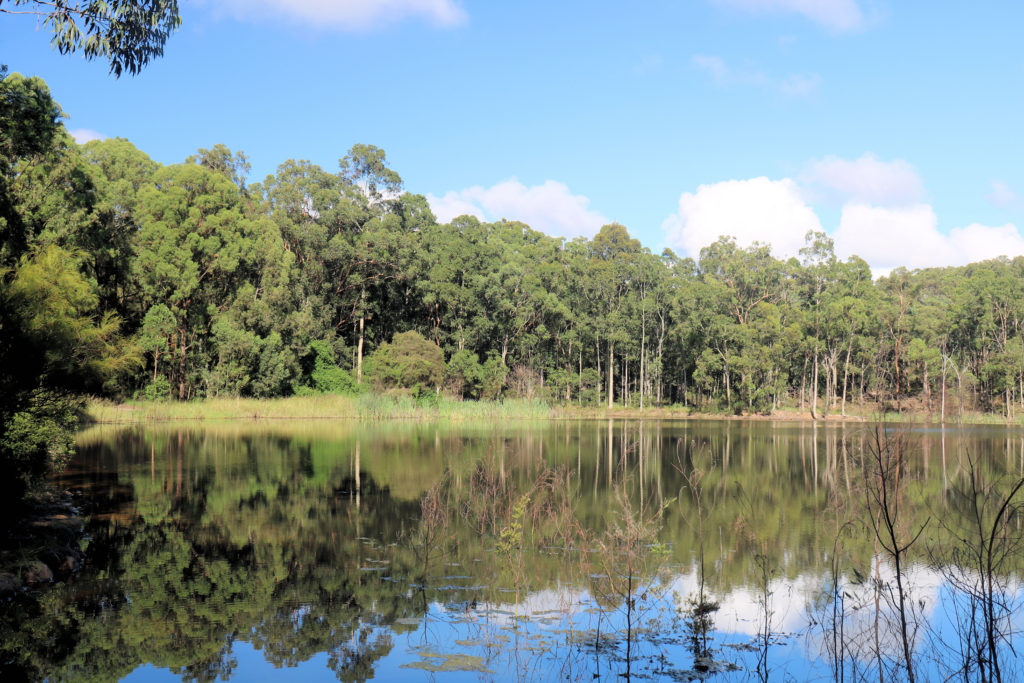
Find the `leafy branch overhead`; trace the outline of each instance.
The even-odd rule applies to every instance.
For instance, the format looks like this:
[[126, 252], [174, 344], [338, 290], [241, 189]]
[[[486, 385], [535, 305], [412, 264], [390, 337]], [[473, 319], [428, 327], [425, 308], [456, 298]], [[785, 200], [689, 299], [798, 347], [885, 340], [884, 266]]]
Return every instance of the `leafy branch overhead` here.
[[162, 56], [166, 40], [181, 24], [177, 0], [54, 0], [50, 2], [42, 0], [0, 0], [0, 13], [12, 15], [28, 15], [43, 19], [42, 23], [52, 34], [51, 45], [63, 55], [81, 50], [87, 59], [103, 58], [109, 61], [111, 73], [118, 77], [123, 73], [138, 74], [152, 59]]

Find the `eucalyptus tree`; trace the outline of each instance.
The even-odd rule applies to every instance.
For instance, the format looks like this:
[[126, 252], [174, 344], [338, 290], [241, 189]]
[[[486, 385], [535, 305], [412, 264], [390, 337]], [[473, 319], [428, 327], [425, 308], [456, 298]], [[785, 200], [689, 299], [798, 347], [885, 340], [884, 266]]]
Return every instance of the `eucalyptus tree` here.
[[416, 286], [428, 336], [451, 355], [464, 350], [470, 350], [475, 353], [484, 353], [488, 350], [486, 328], [487, 313], [483, 293], [486, 274], [496, 268], [501, 259], [501, 245], [487, 240], [488, 227], [472, 216], [464, 215], [444, 224], [426, 225], [420, 233], [420, 249], [416, 265]]
[[[87, 59], [104, 58], [109, 62], [111, 73], [118, 77], [125, 72], [135, 75], [154, 58], [163, 55], [163, 49], [168, 37], [181, 25], [177, 0], [68, 0], [0, 0], [0, 14], [33, 16], [52, 34], [51, 45], [63, 55], [81, 50]], [[4, 21], [13, 22], [13, 16]]]
[[218, 306], [236, 292], [240, 284], [236, 273], [252, 255], [254, 224], [242, 214], [238, 187], [223, 174], [195, 164], [181, 164], [162, 168], [153, 175], [152, 182], [139, 192], [140, 229], [137, 238], [134, 268], [145, 310], [160, 304], [166, 305], [175, 319], [175, 329], [171, 336], [171, 353], [178, 363], [171, 371], [179, 400], [195, 395], [202, 368], [194, 360], [191, 352], [201, 351]]
[[12, 265], [21, 254], [36, 245], [52, 244], [71, 249], [86, 249], [94, 245], [91, 236], [95, 229], [95, 207], [96, 189], [86, 169], [78, 148], [59, 120], [65, 115], [42, 79], [6, 73], [0, 69], [0, 262]]
[[637, 369], [632, 373], [639, 396], [639, 404], [642, 410], [650, 374], [649, 361], [649, 347], [654, 326], [656, 298], [666, 271], [660, 259], [645, 248], [623, 253], [622, 267], [626, 285], [624, 296], [622, 320], [627, 342], [621, 349], [623, 361], [623, 399], [628, 402], [631, 384], [629, 380], [631, 365]]
[[902, 402], [907, 390], [906, 365], [907, 361], [906, 352], [912, 338], [912, 310], [919, 292], [920, 284], [911, 272], [901, 267], [893, 270], [890, 275], [879, 280], [878, 286], [882, 294], [882, 304], [876, 314], [880, 318], [882, 330], [881, 357], [883, 372], [897, 411], [902, 410]]
[[23, 179], [25, 169], [42, 164], [44, 159], [69, 147], [69, 138], [60, 121], [64, 114], [58, 103], [53, 99], [46, 83], [38, 77], [25, 77], [17, 73], [9, 74], [0, 66], [0, 229], [0, 263], [11, 266], [28, 247], [36, 231], [27, 225], [19, 205], [26, 190]]
[[267, 177], [261, 186], [252, 188], [254, 193], [262, 193], [263, 211], [277, 227], [283, 249], [291, 266], [286, 274], [289, 284], [277, 308], [287, 313], [282, 325], [293, 331], [293, 336], [299, 346], [305, 348], [314, 340], [328, 340], [334, 346], [335, 339], [332, 265], [327, 254], [328, 243], [339, 232], [354, 229], [362, 213], [345, 195], [338, 177], [307, 161], [290, 160], [278, 166], [276, 174]]
[[857, 256], [851, 256], [844, 262], [838, 264], [840, 279], [840, 296], [832, 308], [832, 315], [843, 316], [843, 321], [834, 326], [846, 340], [841, 387], [841, 411], [844, 416], [851, 381], [859, 376], [863, 382], [867, 358], [873, 357], [879, 335], [879, 322], [876, 315], [879, 306], [880, 294], [872, 279], [870, 268], [867, 263]]
[[[933, 409], [932, 393], [935, 380], [939, 380], [943, 399], [945, 395], [951, 323], [949, 317], [951, 301], [951, 282], [948, 276], [952, 269], [928, 269], [917, 273], [916, 277], [920, 283], [912, 321], [912, 338], [907, 350], [907, 377], [912, 389], [919, 389], [929, 412]], [[945, 405], [943, 401], [940, 408], [944, 411]]]
[[101, 305], [106, 309], [116, 310], [129, 325], [137, 324], [144, 312], [131, 309], [131, 304], [137, 301], [136, 286], [131, 273], [132, 241], [139, 228], [137, 213], [139, 190], [149, 182], [159, 165], [127, 140], [122, 138], [89, 141], [81, 147], [81, 152], [96, 191], [96, 226], [89, 234], [89, 243], [86, 248], [92, 262], [91, 271], [99, 289]]
[[[409, 269], [415, 237], [412, 230], [407, 231], [401, 215], [395, 212], [400, 203], [401, 179], [398, 173], [387, 167], [385, 151], [371, 145], [355, 144], [339, 162], [340, 171], [339, 178], [344, 197], [352, 207], [355, 224], [332, 235], [327, 249], [334, 266], [334, 294], [337, 300], [336, 329], [351, 324], [355, 351], [353, 362], [357, 383], [362, 380], [362, 367], [368, 320], [388, 310], [389, 289], [395, 282], [407, 280], [411, 274]], [[389, 331], [379, 330], [382, 342]]]
[[992, 409], [1000, 399], [1008, 417], [1020, 370], [1020, 355], [1013, 351], [1012, 339], [1019, 334], [1022, 318], [1021, 300], [1024, 290], [1020, 277], [1016, 277], [1009, 261], [1003, 258], [970, 265], [966, 269], [963, 285], [966, 291], [961, 293], [961, 302], [966, 294], [970, 303], [961, 310], [967, 314], [966, 320], [974, 329], [973, 374], [978, 378], [983, 389], [985, 407]]
[[[708, 388], [716, 376], [720, 376], [725, 389], [725, 403], [729, 410], [740, 410], [744, 407], [764, 410], [771, 395], [756, 388], [771, 385], [770, 377], [777, 371], [777, 364], [770, 353], [762, 353], [760, 348], [769, 344], [772, 336], [778, 336], [781, 320], [768, 307], [777, 305], [783, 298], [785, 279], [784, 264], [771, 256], [768, 245], [755, 243], [748, 248], [738, 248], [733, 238], [722, 238], [702, 250], [699, 262], [699, 280], [694, 287], [694, 296], [690, 316], [692, 326], [701, 331], [704, 347], [698, 358], [696, 373]], [[733, 400], [733, 386], [739, 388], [739, 395]]]
[[674, 268], [679, 258], [667, 247], [657, 259], [658, 267], [649, 266], [654, 277], [649, 297], [645, 299], [649, 306], [653, 329], [651, 333], [654, 341], [653, 355], [649, 357], [643, 375], [650, 380], [653, 401], [660, 404], [665, 396], [663, 392], [666, 366], [665, 358], [666, 344], [672, 323], [672, 303], [675, 298], [675, 293], [680, 284], [674, 276]]
[[951, 294], [949, 342], [962, 358], [961, 378], [982, 391], [978, 401], [983, 409], [993, 409], [1001, 401], [1005, 410], [1009, 410], [1013, 396], [1020, 388], [1021, 360], [1016, 353], [1016, 345], [1010, 342], [1019, 335], [1024, 318], [1020, 303], [1024, 289], [1019, 273], [1019, 265], [1006, 259], [997, 259], [965, 266], [956, 270], [955, 285]]
[[559, 241], [533, 230], [519, 222], [500, 221], [490, 226], [489, 241], [493, 242], [502, 257], [496, 269], [486, 274], [483, 293], [490, 333], [502, 365], [509, 366], [510, 353], [517, 361], [526, 362], [538, 341], [536, 333], [541, 330], [547, 313], [559, 308], [556, 298], [548, 289], [544, 262], [551, 259], [560, 245]]
[[[857, 335], [863, 320], [866, 303], [871, 301], [873, 286], [869, 267], [864, 261], [855, 256], [843, 263], [835, 257], [833, 240], [824, 233], [808, 232], [806, 245], [801, 251], [803, 263], [799, 273], [799, 279], [804, 321], [804, 367], [802, 385], [806, 379], [806, 362], [813, 357], [811, 369], [811, 412], [814, 417], [817, 412], [817, 399], [821, 389], [819, 370], [824, 377], [824, 403], [822, 415], [826, 417], [837, 401], [841, 400], [844, 412], [851, 360]], [[841, 362], [843, 367], [842, 382], [838, 374]]]
[[[585, 393], [589, 402], [601, 404], [600, 349], [599, 345], [600, 335], [596, 319], [592, 312], [595, 303], [595, 292], [589, 277], [591, 265], [592, 251], [589, 240], [584, 237], [579, 237], [565, 243], [562, 254], [564, 261], [565, 277], [564, 300], [572, 314], [568, 321], [571, 327], [566, 333], [575, 343], [575, 359], [574, 367], [578, 402], [583, 403]], [[588, 375], [585, 382], [585, 367]]]
[[623, 304], [629, 285], [629, 271], [632, 257], [642, 249], [639, 241], [630, 237], [626, 228], [617, 222], [602, 227], [591, 243], [591, 259], [587, 277], [589, 296], [592, 303], [592, 315], [596, 316], [595, 327], [598, 335], [597, 346], [600, 347], [600, 338], [604, 338], [608, 347], [607, 380], [607, 404], [609, 408], [614, 405], [615, 393], [615, 344], [625, 345], [629, 338], [625, 328]]
[[233, 152], [226, 145], [219, 143], [208, 149], [200, 148], [197, 153], [186, 158], [185, 164], [195, 163], [220, 173], [229, 178], [240, 190], [245, 191], [246, 179], [251, 168], [247, 155], [241, 151]]
[[665, 375], [676, 379], [669, 382], [669, 401], [687, 403], [690, 390], [699, 386], [694, 382], [698, 359], [704, 348], [701, 333], [689, 317], [696, 311], [696, 299], [700, 289], [699, 270], [693, 258], [679, 258], [670, 252], [664, 260], [670, 271], [669, 281], [675, 284], [668, 304], [671, 323], [668, 327], [665, 364], [669, 368]]
[[306, 161], [289, 160], [278, 167], [276, 174], [250, 189], [250, 195], [262, 197], [261, 212], [275, 225], [279, 242], [266, 244], [266, 251], [279, 253], [279, 258], [266, 258], [263, 273], [264, 300], [276, 318], [274, 329], [280, 331], [282, 343], [304, 367], [300, 384], [310, 384], [315, 364], [322, 361], [320, 352], [314, 352], [313, 343], [322, 341], [330, 351], [330, 365], [334, 365], [347, 348], [339, 294], [340, 278], [351, 269], [344, 246], [367, 218], [355, 192], [339, 175], [326, 172], [319, 166]]

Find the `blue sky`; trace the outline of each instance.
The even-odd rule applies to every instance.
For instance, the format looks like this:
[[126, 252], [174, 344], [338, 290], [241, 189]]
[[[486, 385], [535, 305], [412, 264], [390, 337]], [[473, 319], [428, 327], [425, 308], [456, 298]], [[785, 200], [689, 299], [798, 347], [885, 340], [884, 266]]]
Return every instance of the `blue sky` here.
[[164, 56], [135, 77], [112, 78], [102, 63], [53, 53], [46, 33], [27, 17], [0, 16], [0, 56], [12, 71], [43, 76], [70, 117], [65, 125], [79, 136], [124, 136], [161, 163], [179, 162], [198, 148], [220, 143], [249, 154], [255, 182], [289, 158], [307, 158], [331, 171], [354, 142], [381, 146], [410, 191], [428, 195], [441, 220], [469, 211], [488, 219], [520, 219], [552, 235], [593, 235], [603, 222], [620, 221], [647, 246], [692, 256], [721, 233], [772, 243], [778, 255], [794, 255], [809, 228], [833, 234], [839, 255], [860, 254], [880, 273], [898, 264], [921, 268], [1024, 253], [1024, 181], [1022, 119], [1024, 92], [1024, 3], [869, 0], [750, 0], [499, 2], [489, 0], [182, 0], [183, 28], [170, 39]]

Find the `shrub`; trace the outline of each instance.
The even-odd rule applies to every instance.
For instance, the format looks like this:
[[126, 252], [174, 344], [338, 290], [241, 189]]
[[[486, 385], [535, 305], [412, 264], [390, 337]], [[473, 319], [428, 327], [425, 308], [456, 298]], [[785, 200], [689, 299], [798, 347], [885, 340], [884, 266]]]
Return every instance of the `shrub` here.
[[318, 340], [310, 343], [309, 348], [315, 355], [314, 367], [310, 377], [314, 388], [321, 393], [350, 394], [355, 392], [355, 383], [350, 373], [338, 366], [335, 361], [333, 351], [326, 340]]
[[171, 385], [167, 378], [162, 376], [159, 376], [143, 388], [143, 397], [147, 400], [165, 400], [169, 399], [171, 392]]
[[367, 358], [365, 373], [375, 384], [386, 389], [410, 389], [416, 394], [438, 390], [444, 377], [443, 351], [416, 331], [396, 334], [390, 343], [384, 343], [372, 354]]
[[462, 398], [466, 397], [473, 398], [479, 398], [483, 379], [483, 367], [479, 362], [477, 354], [466, 349], [462, 349], [454, 354], [449, 361], [445, 370], [445, 383], [448, 390], [455, 396]]

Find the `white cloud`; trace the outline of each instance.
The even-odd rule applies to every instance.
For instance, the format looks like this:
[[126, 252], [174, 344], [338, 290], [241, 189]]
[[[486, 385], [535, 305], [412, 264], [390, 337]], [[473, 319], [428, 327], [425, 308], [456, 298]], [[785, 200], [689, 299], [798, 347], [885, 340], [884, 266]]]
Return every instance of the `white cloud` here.
[[[937, 217], [932, 206], [922, 202], [885, 205], [869, 203], [868, 199], [892, 201], [923, 193], [915, 174], [904, 173], [909, 169], [863, 158], [854, 162], [826, 161], [820, 180], [854, 198], [843, 205], [838, 228], [829, 231], [834, 240], [837, 257], [844, 259], [856, 255], [866, 260], [876, 276], [888, 274], [894, 267], [921, 268], [964, 265], [1001, 256], [1013, 257], [1024, 255], [1024, 236], [1015, 225], [988, 226], [975, 223], [950, 230], [948, 234], [939, 231]], [[688, 256], [698, 257], [701, 249], [722, 236], [733, 236], [742, 247], [756, 241], [772, 244], [772, 253], [781, 258], [797, 255], [809, 230], [823, 230], [816, 212], [806, 202], [807, 191], [790, 178], [776, 180], [760, 177], [747, 180], [734, 180], [699, 186], [696, 192], [681, 195], [678, 210], [662, 223], [666, 244]], [[893, 183], [903, 189], [898, 192], [866, 181], [864, 175], [856, 172], [865, 168], [878, 173], [866, 175], [869, 179], [894, 173]], [[901, 185], [895, 181], [902, 177], [905, 182]]]
[[1010, 224], [994, 227], [986, 226], [975, 223], [964, 227], [951, 230], [949, 237], [953, 250], [959, 257], [960, 265], [1004, 256], [1012, 257], [1024, 254], [1024, 240], [1016, 226]]
[[465, 23], [467, 16], [456, 0], [210, 0], [211, 5], [220, 7], [242, 20], [283, 17], [299, 23], [351, 31], [367, 30], [414, 17], [422, 18], [438, 26], [453, 26]]
[[559, 237], [592, 236], [609, 220], [601, 214], [589, 208], [590, 200], [585, 196], [572, 194], [565, 184], [551, 180], [545, 181], [542, 185], [526, 186], [514, 178], [499, 183], [489, 188], [477, 186], [458, 191], [451, 191], [440, 197], [426, 195], [432, 210], [439, 221], [446, 222], [459, 215], [468, 214], [486, 220], [508, 219], [521, 221], [542, 232]]
[[722, 236], [733, 236], [742, 247], [756, 241], [771, 244], [773, 253], [782, 257], [797, 256], [808, 230], [821, 231], [822, 227], [814, 211], [804, 203], [798, 186], [790, 178], [774, 181], [764, 177], [745, 180], [734, 180], [699, 186], [696, 193], [685, 193], [680, 197], [678, 212], [665, 220], [662, 226], [669, 246], [680, 248], [687, 256], [698, 257], [701, 249]]
[[93, 130], [87, 129], [74, 129], [67, 131], [78, 144], [84, 144], [90, 141], [104, 139], [105, 136]]
[[992, 192], [986, 195], [986, 199], [997, 206], [1004, 208], [1018, 204], [1020, 200], [1019, 196], [1010, 187], [1007, 183], [997, 180], [993, 180], [991, 184], [992, 188]]
[[450, 222], [453, 218], [463, 215], [471, 215], [486, 221], [487, 217], [482, 209], [464, 196], [462, 192], [450, 191], [440, 197], [427, 193], [427, 198], [432, 211], [439, 222], [444, 223]]
[[870, 264], [875, 275], [886, 273], [894, 267], [903, 266], [911, 269], [931, 266], [953, 264], [956, 259], [948, 240], [937, 229], [937, 217], [930, 206], [921, 204], [907, 207], [893, 208], [880, 207], [859, 203], [850, 203], [843, 208], [839, 227], [834, 236], [837, 255], [843, 258], [853, 255], [858, 255]]
[[907, 162], [901, 159], [886, 162], [880, 160], [872, 154], [868, 153], [853, 161], [830, 156], [811, 162], [799, 179], [815, 195], [821, 194], [823, 200], [840, 205], [851, 200], [861, 203], [894, 206], [920, 203], [925, 195], [923, 184], [915, 168]]
[[865, 22], [865, 14], [856, 0], [712, 0], [715, 4], [728, 6], [755, 14], [786, 12], [797, 13], [830, 30], [842, 32], [853, 31], [862, 27]]
[[820, 87], [822, 80], [818, 74], [791, 74], [781, 78], [774, 77], [755, 69], [734, 68], [725, 63], [719, 56], [696, 54], [691, 59], [691, 63], [698, 68], [709, 73], [720, 87], [736, 84], [756, 87], [786, 95], [799, 97], [808, 96]]
[[924, 205], [896, 208], [879, 207], [862, 204], [849, 204], [843, 208], [840, 225], [834, 236], [838, 256], [845, 257], [855, 254], [867, 261], [876, 275], [887, 273], [894, 267], [920, 268], [964, 265], [1001, 256], [1013, 257], [1024, 254], [1024, 240], [1016, 226], [1010, 224], [994, 227], [975, 224], [953, 229], [946, 236], [937, 229], [938, 220], [931, 206]]

